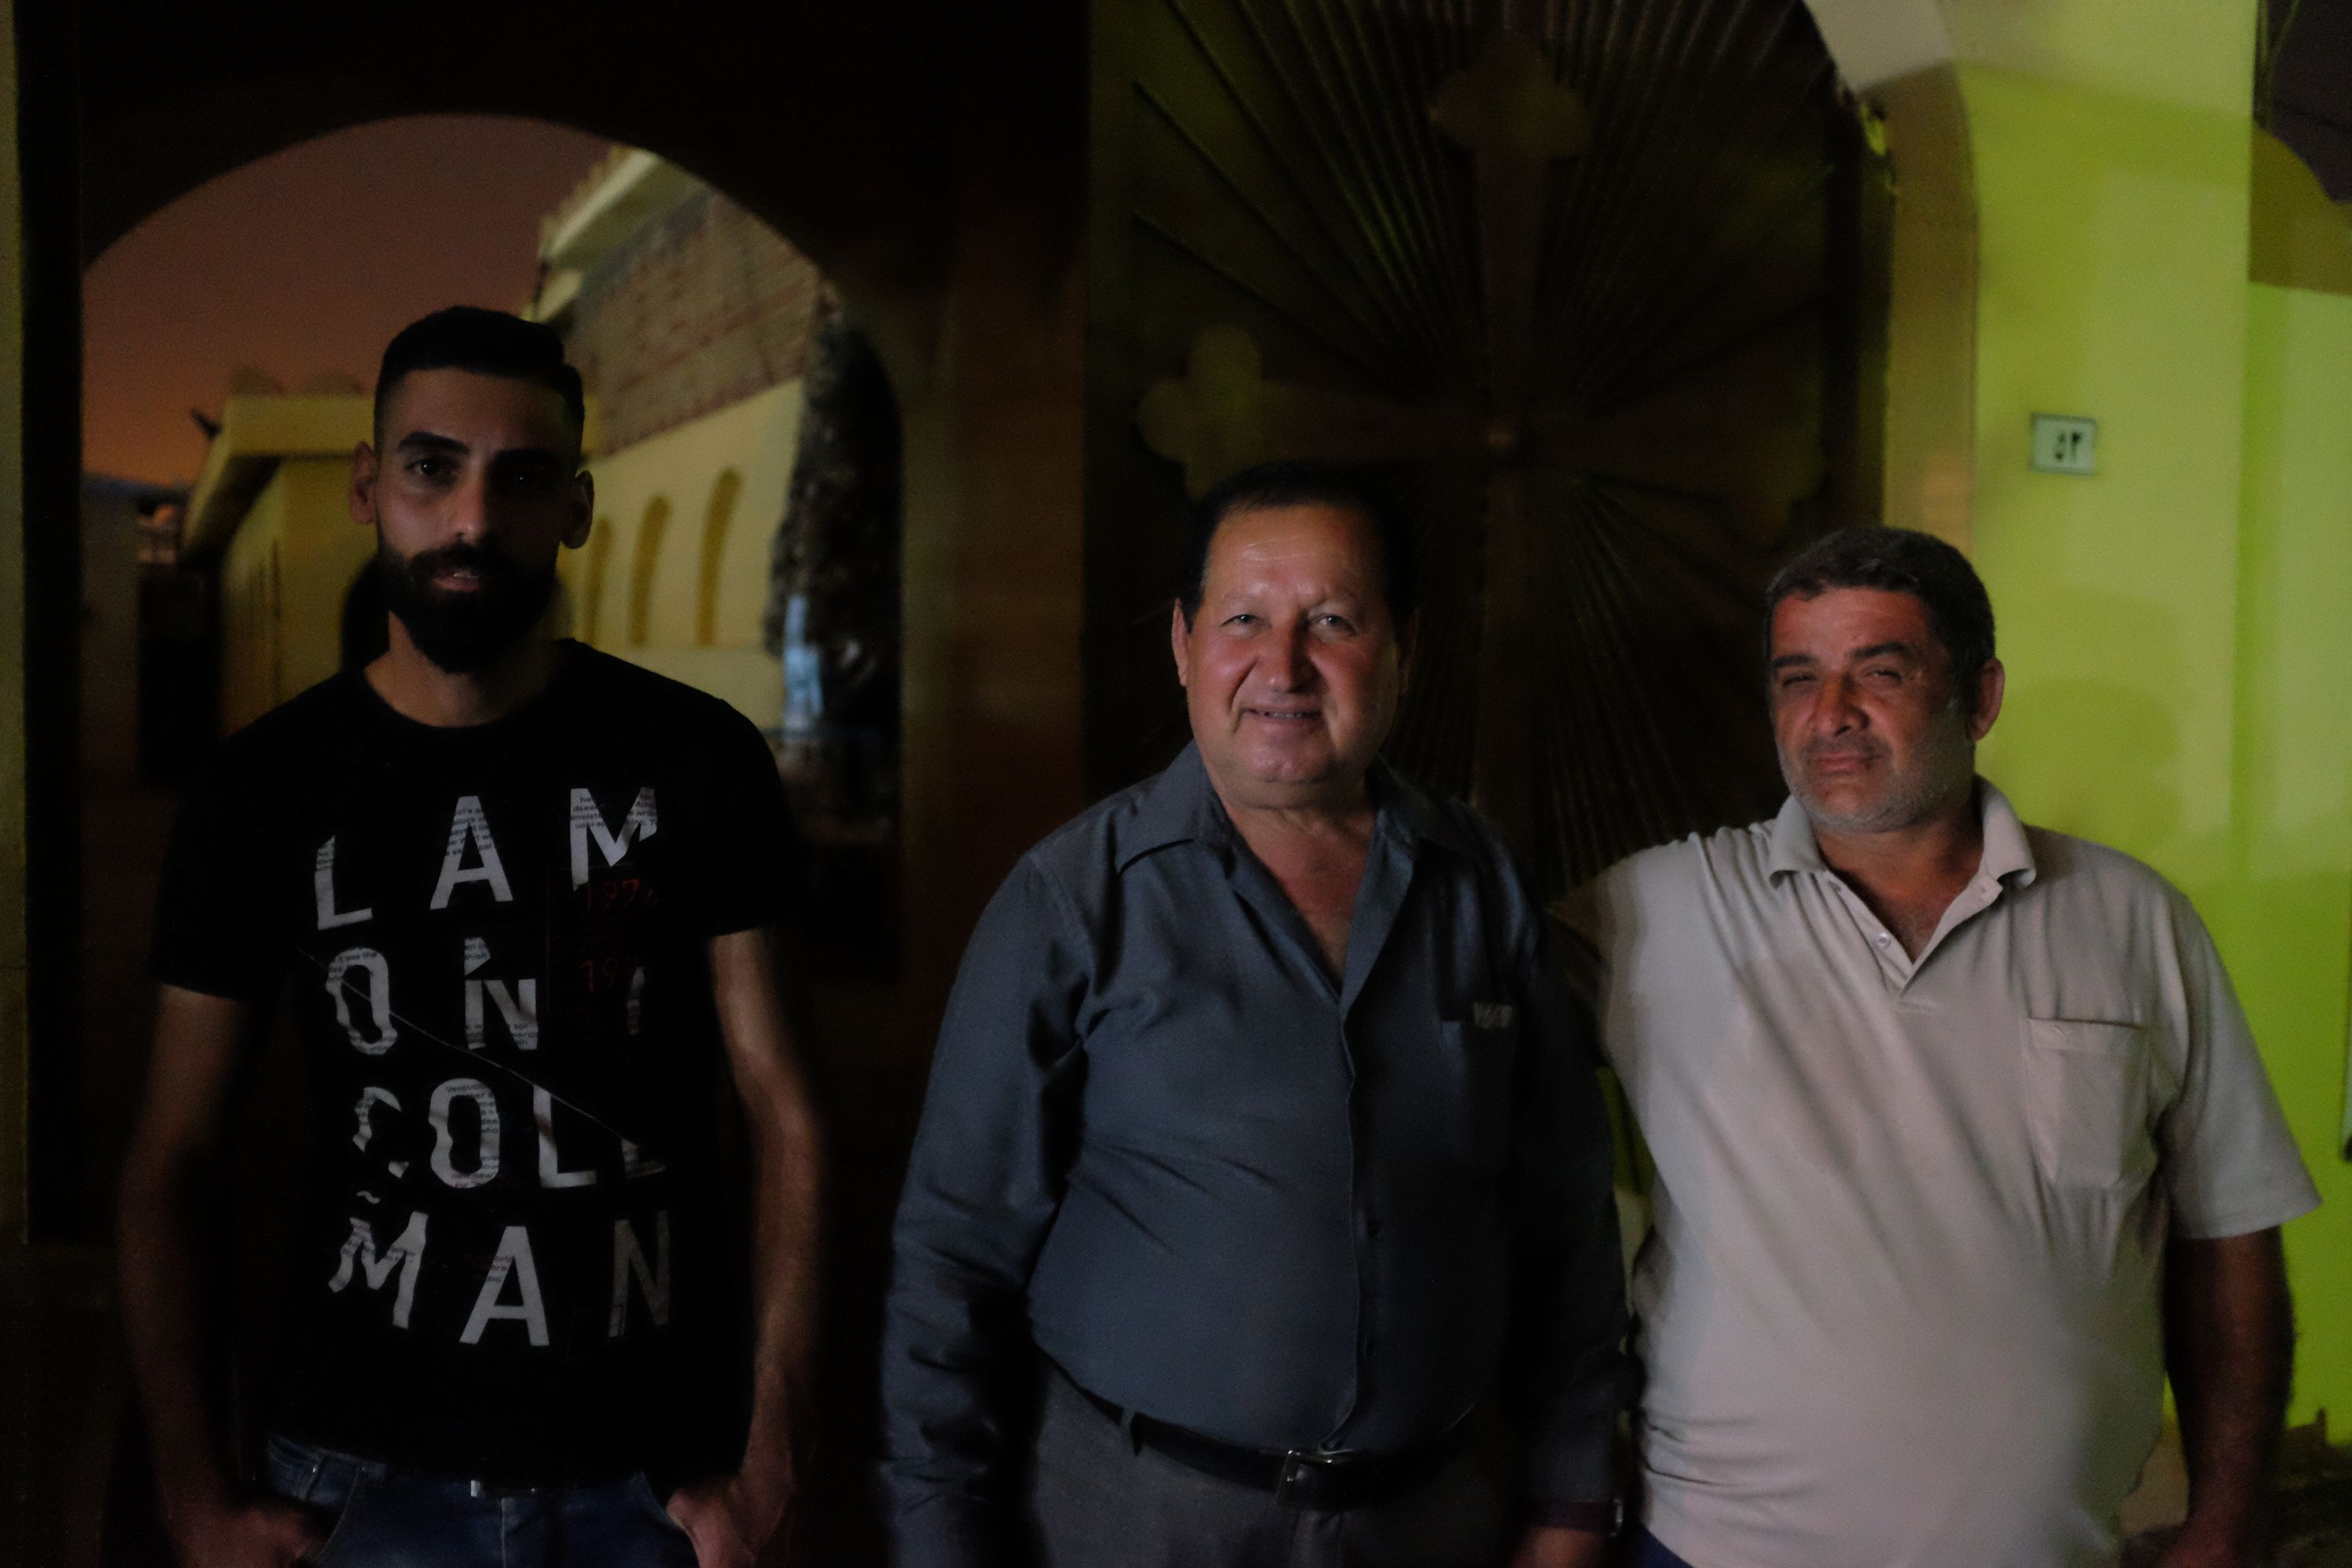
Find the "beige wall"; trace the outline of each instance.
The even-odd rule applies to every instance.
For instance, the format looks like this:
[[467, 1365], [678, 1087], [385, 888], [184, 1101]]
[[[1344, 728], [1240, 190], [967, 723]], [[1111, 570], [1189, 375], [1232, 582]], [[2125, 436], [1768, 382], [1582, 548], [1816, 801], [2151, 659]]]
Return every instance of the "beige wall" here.
[[571, 604], [571, 636], [719, 696], [767, 730], [778, 726], [782, 702], [781, 664], [761, 645], [771, 543], [782, 515], [802, 410], [801, 383], [795, 379], [589, 463], [596, 486], [595, 530], [586, 549], [564, 553], [560, 568]]
[[351, 582], [374, 549], [374, 532], [352, 522], [348, 510], [349, 458], [341, 457], [300, 457], [282, 460], [245, 516], [223, 558], [220, 584], [222, 631], [222, 722], [230, 732], [336, 671], [340, 664], [341, 609]]

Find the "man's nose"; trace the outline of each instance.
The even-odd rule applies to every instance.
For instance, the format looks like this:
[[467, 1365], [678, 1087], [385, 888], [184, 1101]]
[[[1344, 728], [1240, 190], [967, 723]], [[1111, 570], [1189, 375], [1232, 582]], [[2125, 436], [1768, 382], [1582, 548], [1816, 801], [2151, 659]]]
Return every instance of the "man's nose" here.
[[488, 482], [486, 474], [476, 473], [467, 476], [451, 491], [450, 503], [446, 515], [451, 540], [479, 543], [489, 530], [492, 510]]
[[1268, 656], [1265, 666], [1267, 675], [1283, 690], [1295, 690], [1310, 684], [1315, 679], [1315, 669], [1309, 652], [1306, 627], [1302, 625], [1289, 629]]
[[1813, 726], [1817, 732], [1828, 735], [1843, 734], [1864, 726], [1865, 715], [1856, 700], [1857, 688], [1848, 677], [1837, 676], [1822, 681], [1812, 716]]

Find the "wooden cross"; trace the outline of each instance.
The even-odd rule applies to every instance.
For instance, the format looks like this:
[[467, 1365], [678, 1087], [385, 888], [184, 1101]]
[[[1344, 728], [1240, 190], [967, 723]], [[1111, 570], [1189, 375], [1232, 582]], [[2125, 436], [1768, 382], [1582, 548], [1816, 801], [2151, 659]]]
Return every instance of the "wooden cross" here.
[[1550, 167], [1589, 147], [1590, 120], [1576, 92], [1554, 78], [1539, 46], [1507, 25], [1487, 35], [1471, 65], [1443, 81], [1430, 107], [1433, 123], [1473, 157], [1480, 254], [1482, 386], [1470, 397], [1415, 405], [1319, 392], [1265, 380], [1257, 344], [1243, 328], [1213, 324], [1195, 338], [1185, 375], [1152, 385], [1139, 406], [1139, 431], [1150, 449], [1182, 465], [1188, 491], [1196, 497], [1221, 478], [1260, 460], [1288, 457], [1346, 462], [1475, 461], [1486, 469], [1474, 800], [1523, 847], [1534, 845], [1538, 801], [1533, 743], [1541, 563], [1525, 482], [1530, 467], [1589, 473], [1723, 498], [1762, 535], [1783, 521], [1788, 500], [1804, 487], [1808, 463], [1796, 411], [1735, 391], [1710, 404], [1634, 405], [1595, 418], [1581, 408], [1538, 406], [1533, 388], [1544, 205]]

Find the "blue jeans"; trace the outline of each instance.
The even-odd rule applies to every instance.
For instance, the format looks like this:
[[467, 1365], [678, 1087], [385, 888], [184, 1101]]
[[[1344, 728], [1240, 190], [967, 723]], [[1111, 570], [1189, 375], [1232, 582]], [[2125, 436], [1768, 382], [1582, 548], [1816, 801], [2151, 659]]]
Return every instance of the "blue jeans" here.
[[332, 1516], [331, 1535], [311, 1560], [321, 1568], [697, 1568], [695, 1551], [642, 1472], [623, 1481], [510, 1491], [478, 1490], [472, 1483], [404, 1469], [315, 1447], [273, 1434], [265, 1452], [265, 1480], [270, 1491]]
[[1659, 1542], [1642, 1525], [1634, 1524], [1628, 1538], [1625, 1560], [1631, 1568], [1693, 1568], [1690, 1564]]

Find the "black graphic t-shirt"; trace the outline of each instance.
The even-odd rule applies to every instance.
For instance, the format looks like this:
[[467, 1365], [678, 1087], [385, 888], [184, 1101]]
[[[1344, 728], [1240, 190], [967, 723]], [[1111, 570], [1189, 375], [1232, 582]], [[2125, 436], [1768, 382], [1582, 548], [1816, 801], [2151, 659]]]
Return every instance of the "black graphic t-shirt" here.
[[547, 690], [519, 712], [477, 729], [436, 729], [400, 717], [355, 673], [325, 681], [234, 736], [183, 805], [163, 879], [153, 964], [159, 980], [200, 993], [268, 1002], [285, 985], [308, 1066], [314, 1140], [295, 1238], [273, 1418], [310, 1442], [388, 1461], [516, 1484], [723, 1466], [740, 1437], [741, 1239], [717, 1214], [712, 1158], [721, 1045], [709, 976], [708, 939], [778, 921], [796, 875], [792, 828], [772, 755], [755, 729], [719, 700], [573, 643]]

